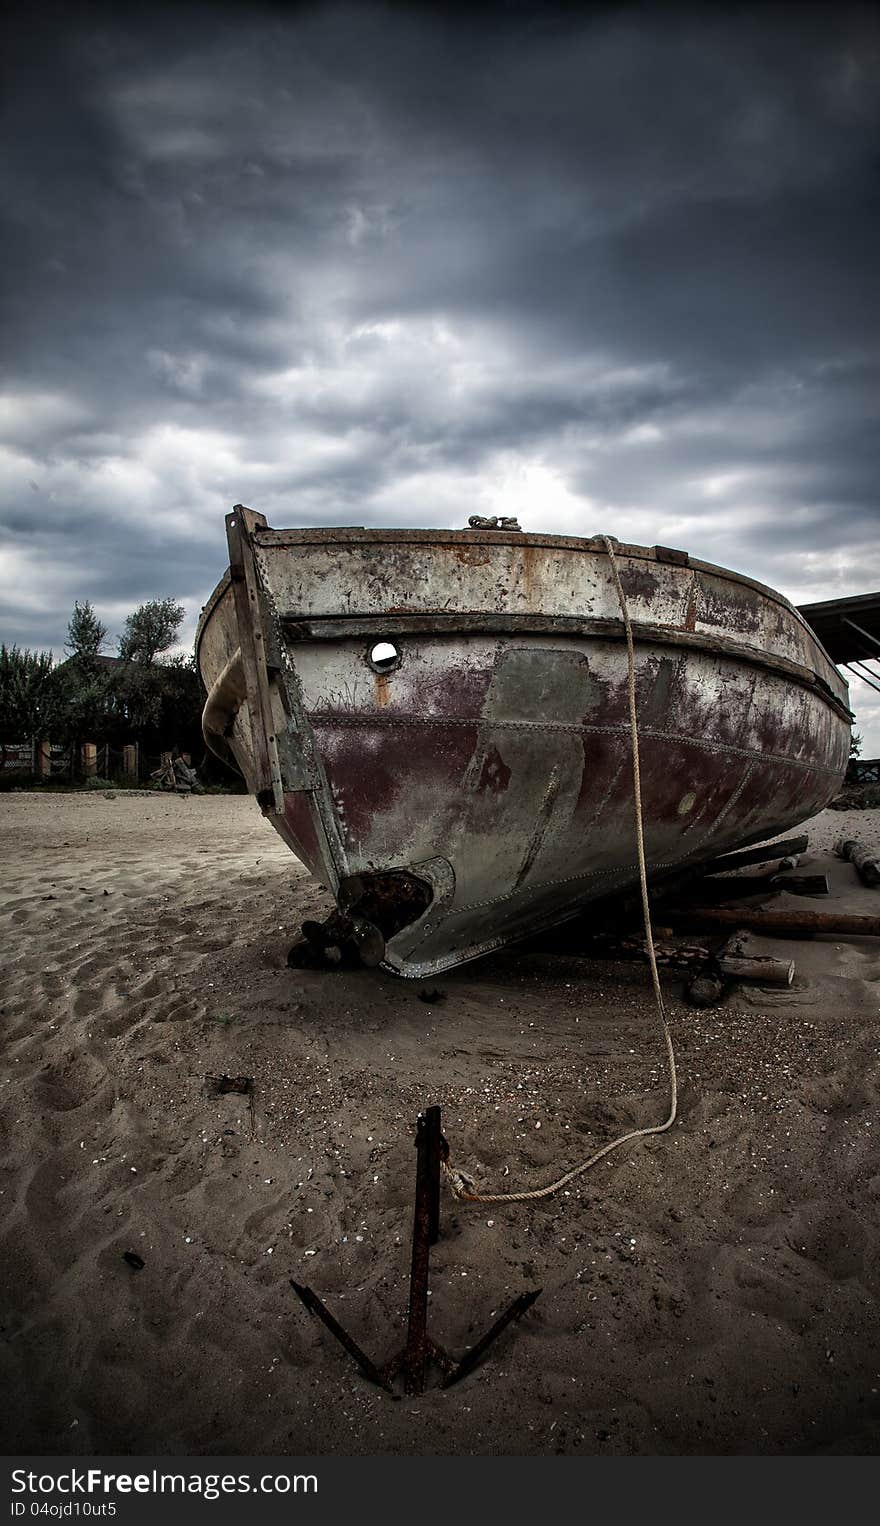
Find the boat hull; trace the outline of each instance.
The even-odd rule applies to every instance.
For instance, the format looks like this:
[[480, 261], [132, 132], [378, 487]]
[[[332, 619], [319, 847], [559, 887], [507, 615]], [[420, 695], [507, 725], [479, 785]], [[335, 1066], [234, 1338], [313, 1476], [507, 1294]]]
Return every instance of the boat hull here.
[[[206, 735], [224, 740], [281, 837], [347, 908], [382, 926], [385, 965], [399, 973], [425, 977], [565, 919], [637, 880], [626, 647], [607, 553], [600, 542], [488, 532], [277, 532], [238, 509], [242, 575], [220, 584], [203, 616], [198, 639], [199, 664], [207, 688]], [[846, 687], [796, 610], [769, 589], [662, 548], [621, 547], [616, 553], [636, 635], [636, 678], [646, 856], [652, 878], [785, 830], [820, 810], [839, 788], [850, 747]], [[265, 667], [263, 697], [245, 672], [248, 642]], [[372, 658], [380, 642], [391, 643], [397, 655], [387, 667]], [[278, 759], [260, 758], [261, 737], [271, 737]]]

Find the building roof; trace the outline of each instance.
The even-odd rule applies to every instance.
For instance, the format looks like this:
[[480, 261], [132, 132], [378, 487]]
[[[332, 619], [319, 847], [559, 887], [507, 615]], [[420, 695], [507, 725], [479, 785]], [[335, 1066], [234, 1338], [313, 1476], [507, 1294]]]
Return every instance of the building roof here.
[[869, 594], [832, 600], [800, 606], [799, 611], [814, 631], [833, 662], [842, 664], [880, 659], [880, 591]]
[[[98, 653], [89, 659], [98, 667], [106, 670], [112, 669], [121, 664], [122, 660], [120, 657], [107, 654]], [[64, 661], [58, 664], [58, 668], [62, 668], [75, 660], [75, 654], [64, 659]]]

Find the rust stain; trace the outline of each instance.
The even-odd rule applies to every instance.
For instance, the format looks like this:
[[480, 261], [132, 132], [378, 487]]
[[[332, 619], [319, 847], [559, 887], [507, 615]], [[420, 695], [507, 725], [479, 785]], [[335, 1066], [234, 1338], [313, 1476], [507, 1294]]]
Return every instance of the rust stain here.
[[620, 569], [620, 580], [626, 594], [633, 596], [641, 595], [649, 600], [655, 593], [659, 585], [657, 577], [647, 568], [636, 567], [632, 566]]
[[511, 776], [511, 769], [504, 763], [497, 748], [493, 746], [485, 754], [477, 789], [484, 790], [489, 790], [497, 794], [507, 790]]
[[462, 565], [476, 567], [490, 565], [493, 559], [493, 550], [492, 546], [486, 546], [462, 543], [454, 543], [451, 549], [454, 557]]
[[694, 575], [691, 581], [689, 592], [684, 624], [684, 629], [691, 632], [695, 631], [699, 594], [698, 578]]
[[376, 703], [380, 709], [386, 708], [390, 697], [389, 684], [389, 680], [387, 676], [376, 673], [374, 676], [374, 688]]
[[527, 609], [531, 612], [535, 605], [535, 551], [538, 549], [525, 544], [522, 548], [522, 578], [523, 592]]
[[747, 635], [755, 633], [760, 628], [761, 614], [761, 605], [750, 590], [734, 588], [720, 590], [706, 588], [701, 617], [704, 624], [719, 626]]

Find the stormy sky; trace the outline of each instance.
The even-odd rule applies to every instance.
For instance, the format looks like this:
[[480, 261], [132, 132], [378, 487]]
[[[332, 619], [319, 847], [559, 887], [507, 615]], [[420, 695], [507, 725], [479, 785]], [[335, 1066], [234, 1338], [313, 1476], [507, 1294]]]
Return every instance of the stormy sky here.
[[[226, 561], [223, 513], [241, 500], [276, 524], [464, 526], [470, 513], [518, 513], [524, 528], [671, 544], [760, 578], [798, 602], [880, 589], [878, 277], [880, 266], [880, 26], [871, 9], [841, 5], [688, 10], [609, 5], [590, 9], [509, 3], [492, 6], [350, 5], [149, 8], [32, 5], [15, 15], [4, 34], [2, 354], [0, 388], [0, 635], [61, 653], [72, 601], [90, 597], [115, 636], [127, 611], [145, 598], [176, 595], [187, 607], [186, 636]], [[880, 697], [854, 682], [851, 695], [868, 754], [880, 754]]]

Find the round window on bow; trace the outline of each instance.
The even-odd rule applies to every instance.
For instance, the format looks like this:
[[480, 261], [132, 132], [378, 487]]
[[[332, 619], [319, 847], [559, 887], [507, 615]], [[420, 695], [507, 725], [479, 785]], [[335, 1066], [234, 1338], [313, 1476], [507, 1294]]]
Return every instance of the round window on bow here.
[[368, 651], [368, 662], [373, 671], [381, 675], [386, 676], [395, 670], [401, 662], [401, 651], [394, 642], [387, 640], [381, 640], [371, 645]]

